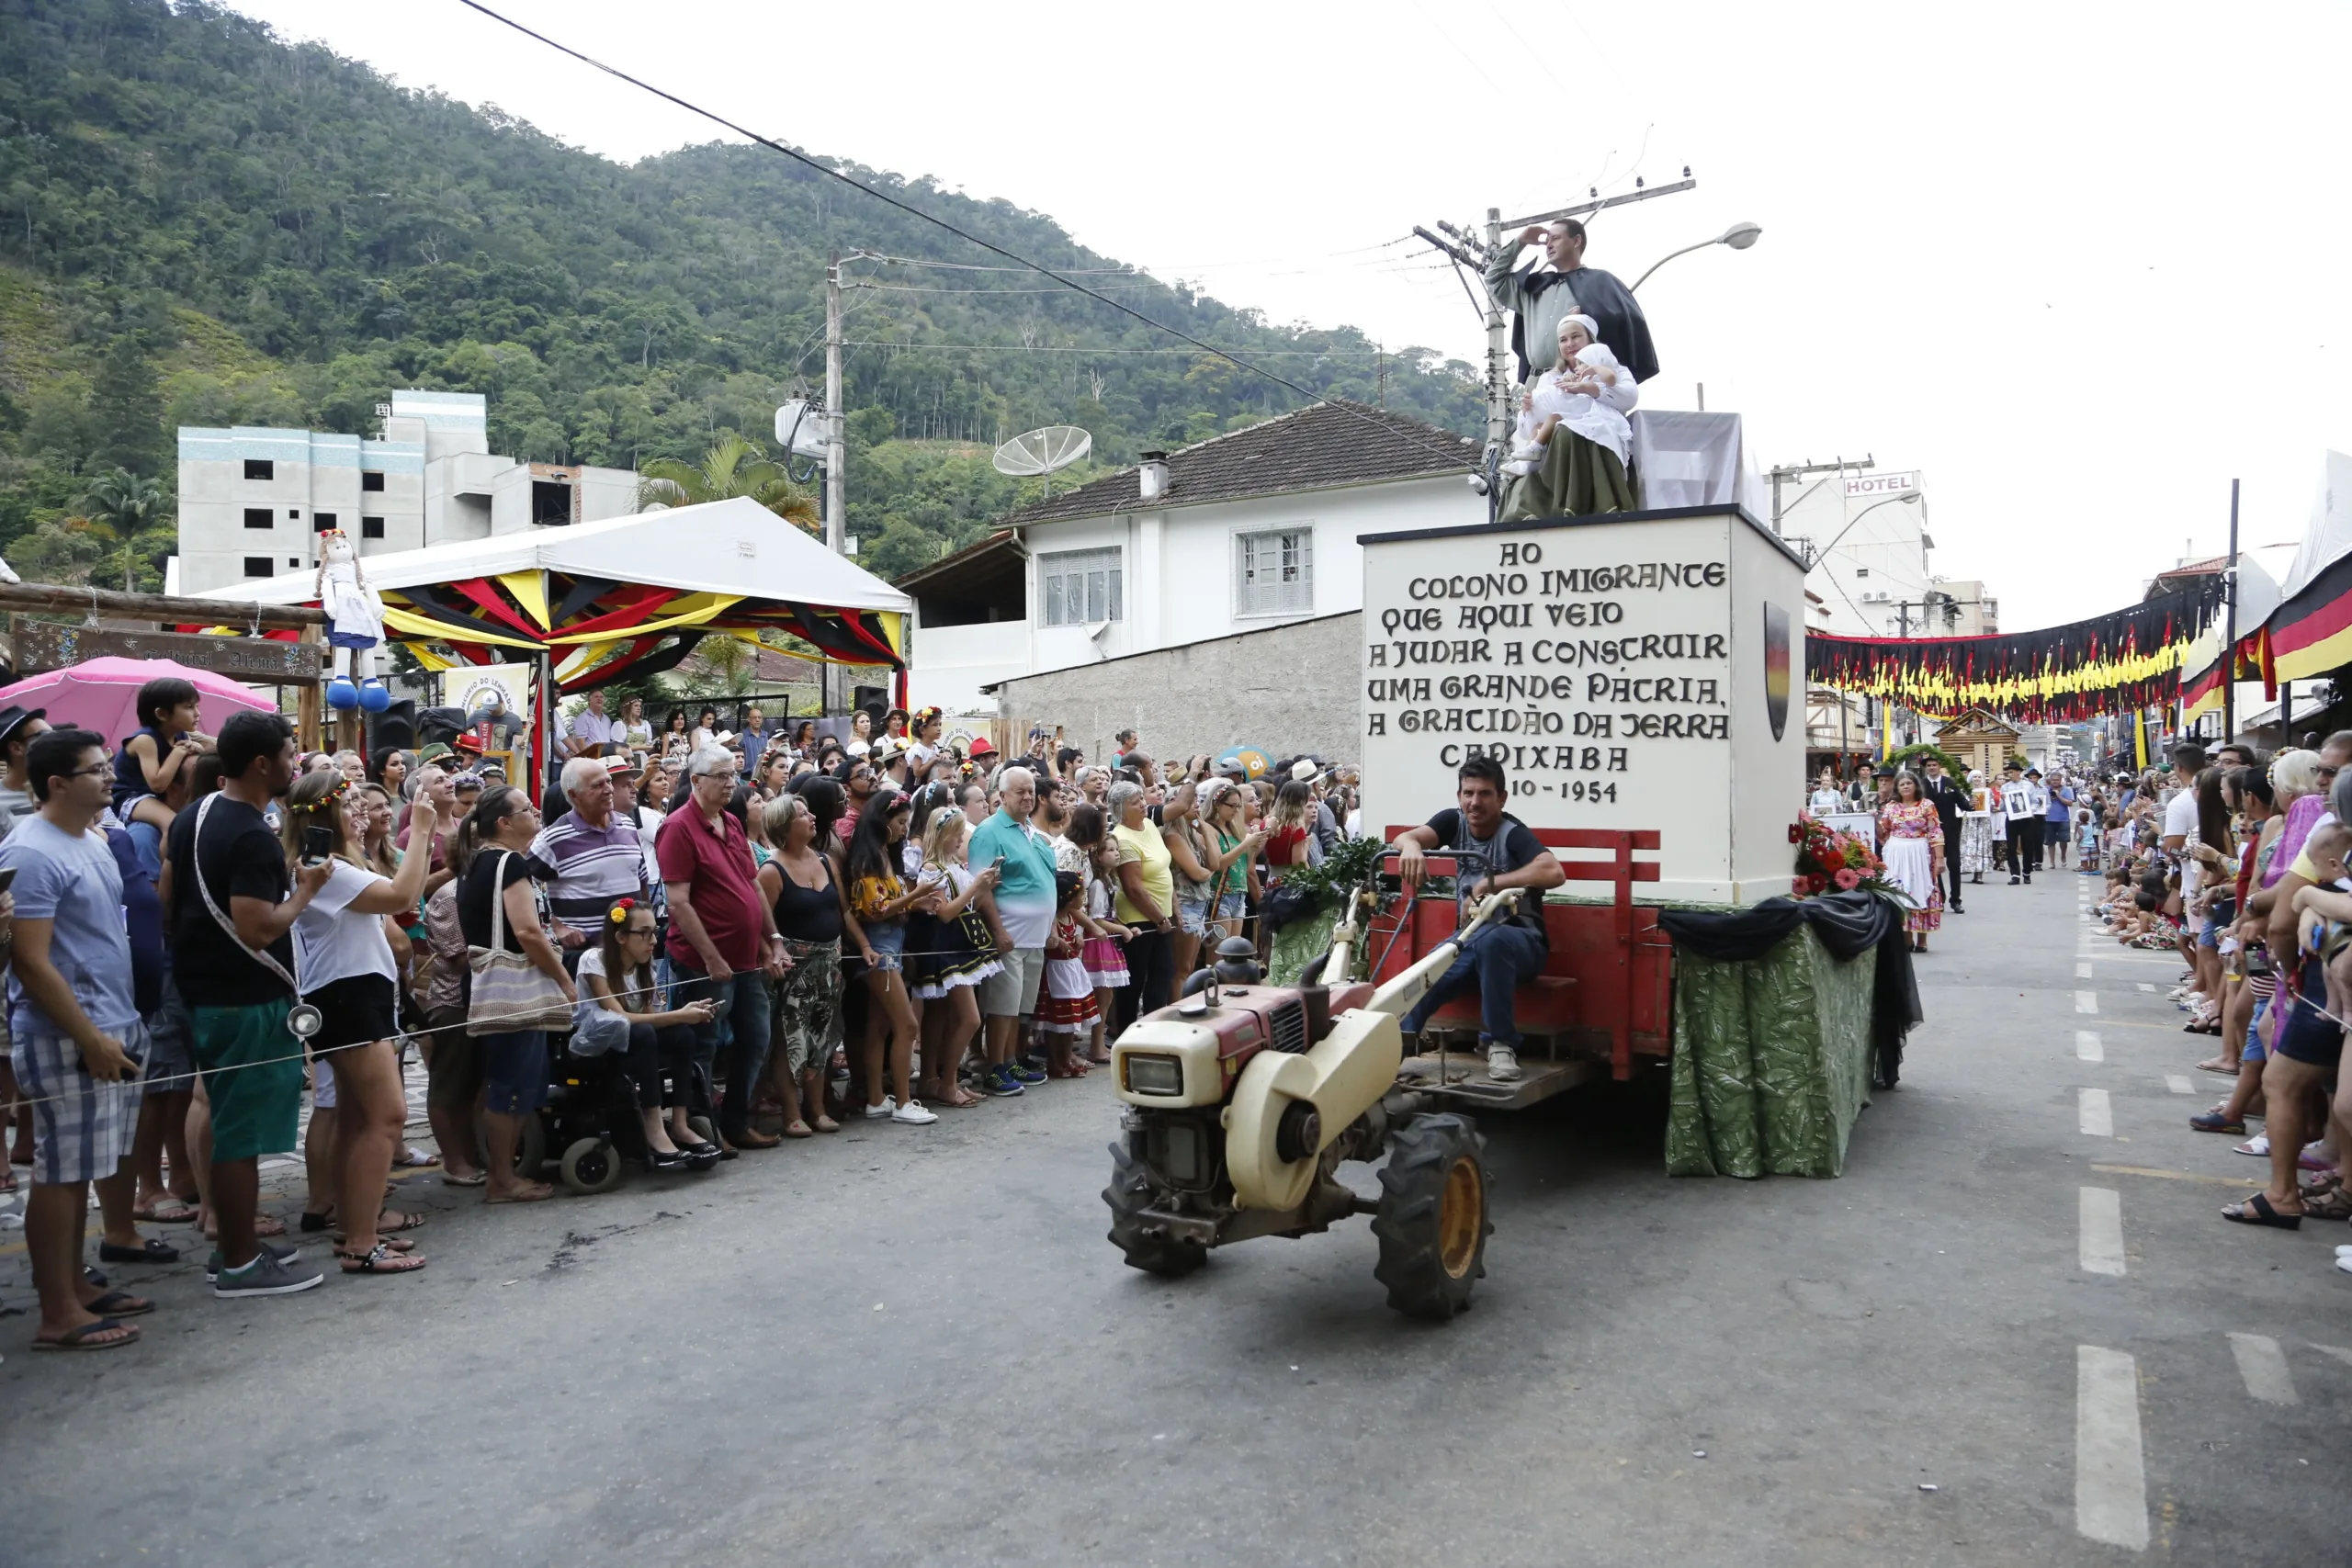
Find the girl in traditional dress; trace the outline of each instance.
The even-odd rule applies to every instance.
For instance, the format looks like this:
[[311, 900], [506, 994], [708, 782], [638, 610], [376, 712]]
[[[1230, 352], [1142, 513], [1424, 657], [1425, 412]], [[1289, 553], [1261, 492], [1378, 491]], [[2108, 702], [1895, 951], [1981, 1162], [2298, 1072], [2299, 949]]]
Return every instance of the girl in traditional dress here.
[[1046, 950], [1044, 993], [1037, 1005], [1037, 1025], [1047, 1043], [1049, 1077], [1085, 1077], [1091, 1065], [1081, 1042], [1091, 1038], [1101, 1023], [1095, 990], [1082, 956], [1092, 926], [1083, 913], [1083, 878], [1074, 873], [1057, 873], [1057, 910]]
[[1983, 772], [1971, 769], [1967, 774], [1970, 806], [1962, 813], [1961, 868], [1973, 883], [1982, 884], [1984, 872], [1996, 865], [1996, 843], [1998, 833], [1996, 814], [1989, 810]]
[[1887, 877], [1900, 888], [1910, 907], [1905, 923], [1916, 951], [1927, 952], [1927, 934], [1939, 928], [1944, 903], [1942, 890], [1942, 834], [1939, 818], [1932, 804], [1927, 801], [1917, 775], [1905, 769], [1896, 776], [1894, 801], [1880, 811], [1880, 838]]

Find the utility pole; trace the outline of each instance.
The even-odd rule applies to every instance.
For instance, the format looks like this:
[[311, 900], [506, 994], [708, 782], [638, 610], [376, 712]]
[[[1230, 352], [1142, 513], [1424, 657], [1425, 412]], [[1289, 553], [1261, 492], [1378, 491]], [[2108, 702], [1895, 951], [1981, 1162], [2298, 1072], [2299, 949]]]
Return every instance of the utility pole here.
[[[844, 458], [845, 455], [844, 399], [842, 351], [843, 320], [840, 253], [830, 252], [826, 279], [826, 374], [825, 415], [826, 453], [823, 502], [826, 546], [837, 554], [846, 554]], [[829, 714], [846, 707], [843, 671], [830, 660], [820, 667], [820, 708]]]
[[1770, 524], [1775, 535], [1780, 535], [1781, 519], [1786, 510], [1781, 498], [1784, 482], [1818, 473], [1840, 473], [1849, 468], [1858, 471], [1874, 468], [1874, 458], [1867, 455], [1863, 459], [1855, 460], [1838, 459], [1829, 464], [1807, 463], [1772, 468], [1767, 474], [1772, 487], [1772, 513]]

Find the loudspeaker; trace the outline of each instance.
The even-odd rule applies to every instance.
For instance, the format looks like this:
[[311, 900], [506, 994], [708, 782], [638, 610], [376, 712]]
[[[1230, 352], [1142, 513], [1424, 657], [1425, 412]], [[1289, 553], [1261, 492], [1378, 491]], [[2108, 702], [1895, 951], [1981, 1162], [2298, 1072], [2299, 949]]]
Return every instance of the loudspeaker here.
[[368, 726], [368, 753], [372, 758], [389, 750], [414, 750], [418, 745], [415, 705], [413, 699], [393, 700], [383, 711], [370, 716]]

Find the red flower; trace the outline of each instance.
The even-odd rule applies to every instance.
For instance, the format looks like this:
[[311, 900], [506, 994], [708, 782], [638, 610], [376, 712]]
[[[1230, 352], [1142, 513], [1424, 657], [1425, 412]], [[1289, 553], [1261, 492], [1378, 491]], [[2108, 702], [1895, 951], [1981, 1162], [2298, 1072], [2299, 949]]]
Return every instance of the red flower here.
[[1805, 825], [1802, 822], [1791, 824], [1788, 832], [1789, 841], [1793, 845], [1804, 841], [1805, 835]]

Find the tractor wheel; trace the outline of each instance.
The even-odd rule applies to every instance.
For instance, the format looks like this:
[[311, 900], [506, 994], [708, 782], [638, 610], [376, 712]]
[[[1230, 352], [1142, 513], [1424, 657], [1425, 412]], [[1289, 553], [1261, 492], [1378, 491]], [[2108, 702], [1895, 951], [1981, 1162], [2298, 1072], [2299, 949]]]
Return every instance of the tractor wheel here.
[[1379, 1173], [1383, 1194], [1372, 1227], [1380, 1246], [1375, 1277], [1388, 1287], [1388, 1304], [1408, 1315], [1442, 1322], [1469, 1308], [1474, 1281], [1485, 1273], [1483, 1254], [1486, 1238], [1491, 1233], [1482, 1139], [1468, 1119], [1453, 1113], [1418, 1116], [1391, 1132], [1387, 1162]]
[[1207, 1248], [1199, 1243], [1145, 1234], [1142, 1214], [1153, 1196], [1143, 1168], [1123, 1141], [1109, 1145], [1114, 1160], [1112, 1179], [1102, 1195], [1114, 1216], [1108, 1238], [1122, 1251], [1129, 1267], [1166, 1277], [1182, 1277], [1200, 1268], [1206, 1261]]

